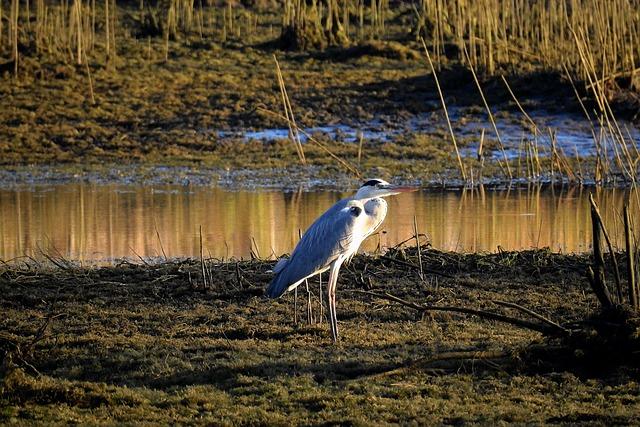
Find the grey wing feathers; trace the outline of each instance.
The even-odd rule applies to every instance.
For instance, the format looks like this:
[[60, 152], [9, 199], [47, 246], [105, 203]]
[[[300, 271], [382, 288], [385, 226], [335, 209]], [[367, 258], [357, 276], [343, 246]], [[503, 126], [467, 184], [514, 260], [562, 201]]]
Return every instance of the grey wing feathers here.
[[282, 295], [291, 286], [314, 274], [324, 270], [341, 254], [347, 250], [352, 239], [352, 229], [355, 217], [343, 209], [347, 205], [348, 200], [341, 200], [333, 206], [314, 222], [304, 234], [288, 260], [284, 264], [280, 260], [274, 269], [276, 275], [266, 290], [266, 295], [271, 298], [276, 298]]

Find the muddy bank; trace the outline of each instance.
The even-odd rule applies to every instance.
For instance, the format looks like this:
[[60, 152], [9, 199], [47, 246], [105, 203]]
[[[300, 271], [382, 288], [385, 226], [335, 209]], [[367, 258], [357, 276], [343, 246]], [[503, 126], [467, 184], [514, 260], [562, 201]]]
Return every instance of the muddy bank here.
[[[79, 268], [57, 258], [60, 268], [5, 266], [0, 268], [3, 381], [0, 389], [1, 419], [6, 422], [175, 422], [251, 424], [260, 423], [428, 423], [505, 422], [528, 423], [637, 423], [640, 406], [637, 365], [592, 362], [581, 351], [571, 352], [565, 359], [537, 357], [535, 363], [525, 357], [531, 347], [553, 347], [554, 341], [545, 340], [539, 333], [471, 316], [442, 313], [419, 317], [415, 311], [359, 291], [390, 292], [407, 300], [442, 305], [455, 305], [514, 314], [493, 304], [492, 299], [517, 303], [563, 324], [584, 318], [599, 307], [583, 277], [588, 258], [537, 251], [483, 255], [458, 255], [428, 250], [423, 253], [424, 267], [437, 272], [420, 281], [418, 271], [389, 259], [360, 256], [341, 272], [338, 290], [338, 315], [342, 339], [337, 346], [331, 345], [327, 323], [307, 325], [303, 297], [299, 302], [298, 324], [294, 324], [292, 295], [276, 301], [267, 300], [261, 295], [271, 276], [272, 262], [219, 263], [213, 260], [207, 265], [212, 284], [204, 289], [198, 261], [167, 262], [156, 265], [123, 264], [99, 269]], [[311, 282], [313, 317], [319, 318], [317, 282]]]
[[[0, 113], [0, 166], [55, 164], [100, 168], [105, 163], [200, 167], [252, 174], [265, 176], [298, 163], [294, 148], [283, 135], [264, 138], [250, 136], [265, 130], [286, 128], [286, 123], [267, 111], [282, 111], [272, 55], [278, 56], [299, 126], [331, 129], [349, 125], [356, 135], [315, 135], [335, 154], [354, 165], [363, 176], [382, 176], [435, 183], [459, 177], [456, 158], [447, 132], [434, 81], [415, 41], [402, 46], [404, 55], [389, 54], [389, 49], [399, 49], [398, 44], [382, 49], [335, 48], [320, 52], [281, 52], [261, 42], [183, 40], [171, 44], [169, 60], [163, 61], [164, 42], [152, 37], [147, 44], [132, 38], [122, 39], [116, 68], [103, 67], [98, 59], [90, 64], [95, 105], [91, 100], [84, 67], [25, 58], [21, 78], [16, 80], [6, 76], [0, 80], [0, 97], [4, 100]], [[500, 154], [470, 72], [457, 64], [445, 62], [438, 73], [449, 108], [457, 110], [454, 127], [467, 167], [479, 177], [480, 161], [475, 159], [482, 126], [485, 130], [483, 176], [489, 180], [505, 180], [504, 169], [496, 164]], [[572, 87], [559, 76], [529, 68], [506, 73], [512, 87], [526, 111], [543, 111], [547, 114], [582, 114]], [[530, 134], [524, 119], [499, 78], [488, 78], [482, 82], [488, 101], [500, 121], [514, 125], [514, 153], [523, 134]], [[316, 169], [311, 175], [320, 180], [344, 169], [324, 150], [313, 144], [304, 144], [308, 160]], [[584, 167], [585, 181], [593, 163], [593, 150], [579, 153], [583, 158], [574, 161], [572, 149], [565, 150], [574, 167]], [[484, 122], [467, 129], [464, 125], [481, 117]], [[381, 138], [366, 132], [373, 123]], [[356, 134], [362, 130], [362, 151]]]

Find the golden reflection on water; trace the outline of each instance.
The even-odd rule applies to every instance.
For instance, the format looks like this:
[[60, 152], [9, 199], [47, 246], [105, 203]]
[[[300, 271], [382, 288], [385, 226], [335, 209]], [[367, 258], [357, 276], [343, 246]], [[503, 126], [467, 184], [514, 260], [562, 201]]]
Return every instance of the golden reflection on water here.
[[[60, 254], [66, 258], [86, 261], [109, 260], [125, 257], [159, 257], [163, 250], [168, 257], [196, 257], [199, 253], [199, 229], [201, 225], [206, 254], [216, 258], [249, 257], [252, 250], [263, 258], [290, 252], [298, 239], [298, 230], [305, 230], [326, 208], [348, 194], [333, 192], [288, 193], [274, 192], [231, 192], [215, 188], [103, 186], [72, 184], [25, 189], [0, 191], [0, 259], [9, 260], [23, 255], [38, 256], [41, 251]], [[379, 242], [384, 246], [392, 246], [413, 236], [413, 216], [417, 218], [419, 232], [427, 234], [433, 247], [443, 250], [470, 251], [488, 251], [550, 247], [553, 251], [580, 252], [589, 250], [591, 235], [588, 202], [589, 190], [574, 189], [562, 191], [543, 190], [480, 191], [417, 192], [389, 198], [389, 214], [383, 226], [384, 234], [370, 238], [363, 248], [372, 251]], [[622, 205], [631, 195], [627, 189], [598, 190], [596, 197], [615, 242], [622, 246], [623, 240], [619, 222]], [[635, 193], [632, 199], [632, 212], [638, 213]]]

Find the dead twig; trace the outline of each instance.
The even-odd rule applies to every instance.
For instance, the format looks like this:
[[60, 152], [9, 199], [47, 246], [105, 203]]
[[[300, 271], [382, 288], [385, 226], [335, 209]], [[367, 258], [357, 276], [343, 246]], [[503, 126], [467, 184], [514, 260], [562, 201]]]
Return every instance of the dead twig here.
[[388, 293], [380, 293], [368, 291], [358, 291], [358, 292], [395, 302], [421, 312], [436, 311], [454, 312], [464, 314], [474, 315], [485, 319], [498, 321], [510, 324], [519, 327], [542, 333], [544, 335], [557, 335], [562, 331], [555, 327], [552, 327], [544, 323], [536, 323], [508, 316], [502, 314], [469, 308], [453, 306], [442, 306], [424, 305], [409, 301], [403, 299]]
[[558, 329], [566, 334], [570, 334], [571, 332], [570, 330], [532, 310], [515, 303], [504, 301], [496, 300], [492, 300], [495, 304], [515, 309], [527, 314], [533, 317], [550, 326]]

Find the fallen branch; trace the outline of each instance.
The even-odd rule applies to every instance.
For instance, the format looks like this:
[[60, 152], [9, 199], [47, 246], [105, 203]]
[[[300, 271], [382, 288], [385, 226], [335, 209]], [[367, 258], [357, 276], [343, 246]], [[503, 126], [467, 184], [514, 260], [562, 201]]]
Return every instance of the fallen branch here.
[[545, 317], [540, 314], [518, 304], [504, 301], [496, 300], [492, 300], [495, 304], [515, 309], [527, 314], [552, 327], [556, 328], [566, 334], [570, 334], [571, 332], [570, 330], [551, 320]]
[[399, 367], [387, 371], [381, 372], [368, 376], [368, 378], [377, 378], [390, 376], [414, 369], [418, 367], [432, 364], [437, 362], [454, 361], [462, 361], [469, 360], [474, 361], [496, 359], [501, 359], [509, 356], [508, 352], [500, 351], [484, 351], [473, 350], [469, 351], [459, 351], [445, 352], [429, 357], [421, 358]]
[[544, 335], [557, 335], [565, 332], [564, 328], [553, 327], [545, 323], [537, 323], [504, 315], [497, 313], [481, 310], [469, 308], [453, 306], [442, 306], [424, 305], [404, 300], [398, 297], [388, 293], [380, 293], [368, 291], [358, 291], [358, 292], [395, 302], [405, 306], [416, 310], [420, 312], [437, 311], [454, 312], [464, 314], [474, 315], [485, 319], [498, 321], [510, 324], [519, 327], [542, 333]]

